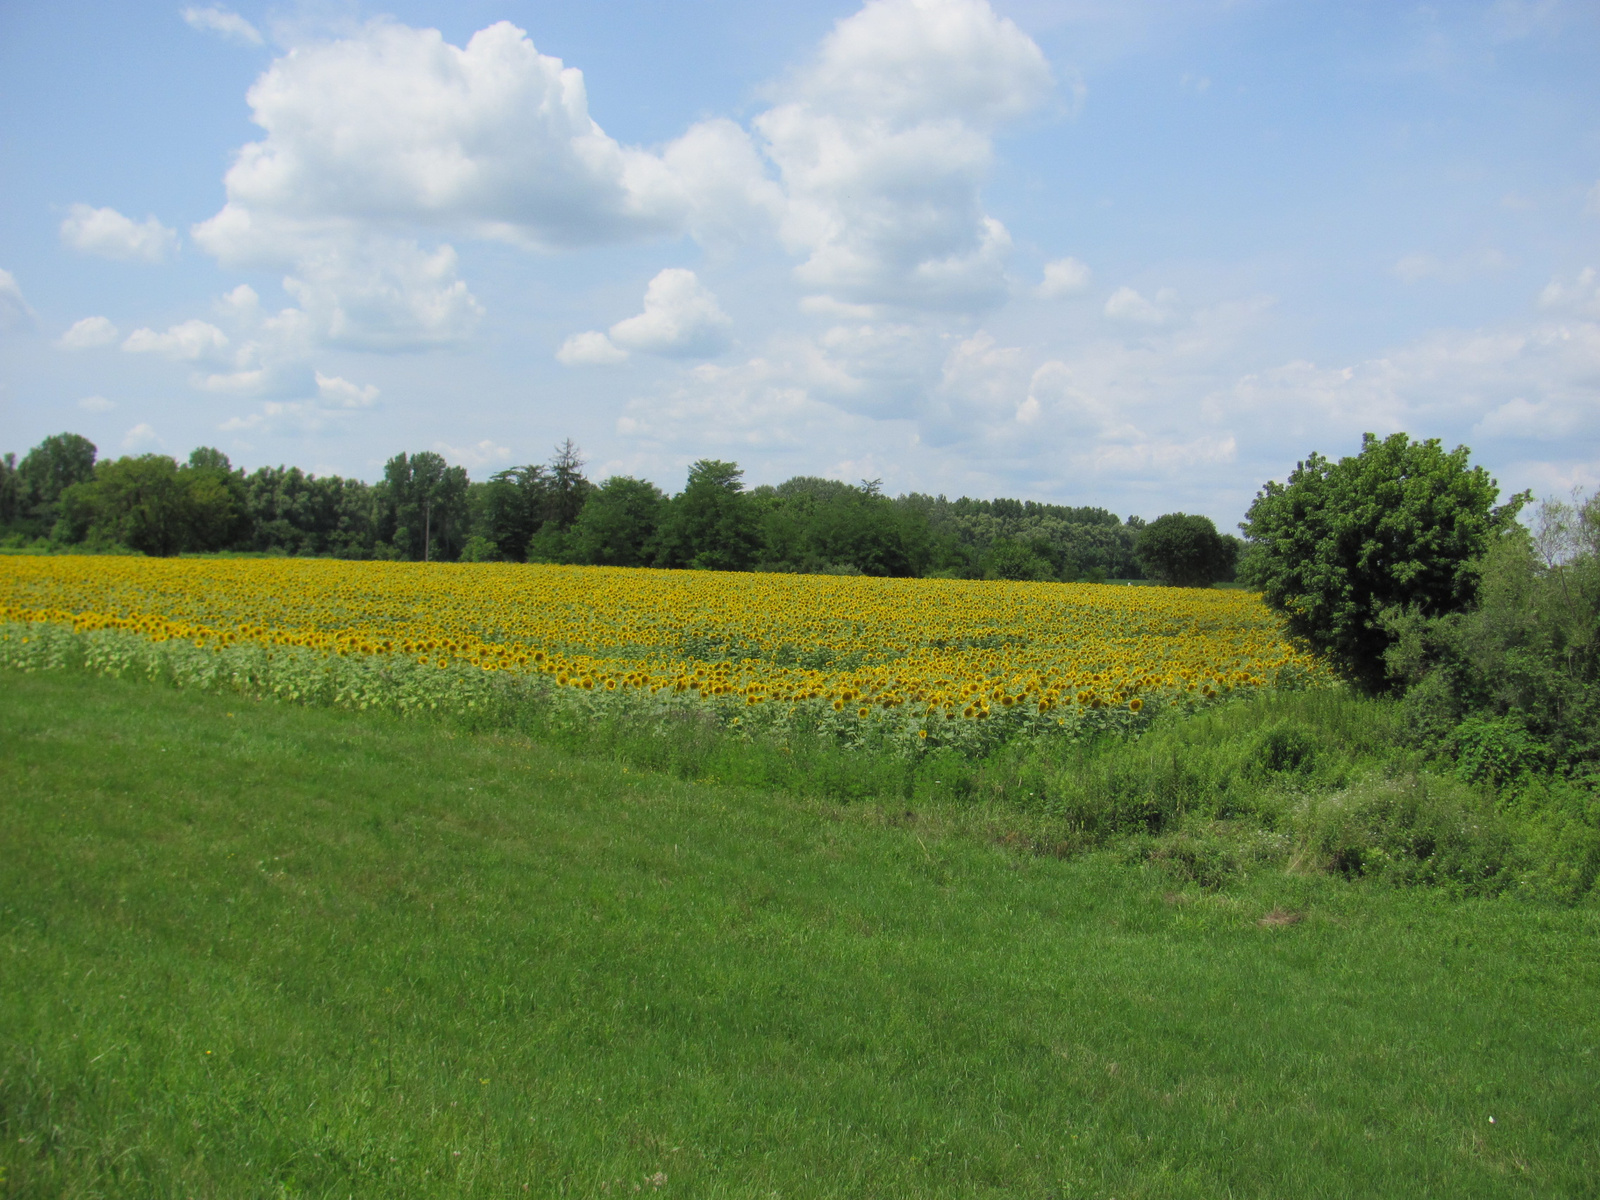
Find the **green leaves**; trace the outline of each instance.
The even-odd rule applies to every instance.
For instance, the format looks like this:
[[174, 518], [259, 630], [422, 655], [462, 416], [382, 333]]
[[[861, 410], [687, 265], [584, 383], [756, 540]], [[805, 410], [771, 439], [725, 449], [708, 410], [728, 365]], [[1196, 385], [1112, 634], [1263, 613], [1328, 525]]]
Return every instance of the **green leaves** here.
[[1149, 577], [1170, 586], [1189, 587], [1207, 587], [1233, 575], [1237, 557], [1237, 542], [1219, 534], [1211, 520], [1203, 516], [1174, 513], [1161, 516], [1139, 531], [1136, 544], [1136, 555], [1141, 566]]
[[1378, 615], [1390, 607], [1413, 608], [1426, 617], [1466, 609], [1478, 594], [1478, 562], [1496, 533], [1509, 524], [1529, 497], [1520, 494], [1499, 506], [1497, 483], [1480, 467], [1471, 467], [1466, 446], [1445, 453], [1437, 439], [1415, 442], [1401, 432], [1382, 440], [1367, 433], [1360, 454], [1333, 462], [1314, 452], [1281, 484], [1269, 481], [1258, 495], [1242, 525], [1249, 543], [1245, 559], [1245, 580], [1260, 589], [1269, 604], [1286, 614], [1291, 635], [1327, 657], [1346, 678], [1368, 692], [1385, 691], [1389, 685], [1383, 656], [1392, 639]]

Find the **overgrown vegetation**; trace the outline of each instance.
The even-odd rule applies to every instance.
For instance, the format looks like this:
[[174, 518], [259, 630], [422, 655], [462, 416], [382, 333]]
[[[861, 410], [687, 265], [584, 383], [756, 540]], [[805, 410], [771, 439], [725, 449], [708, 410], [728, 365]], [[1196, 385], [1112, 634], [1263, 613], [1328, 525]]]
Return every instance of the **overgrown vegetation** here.
[[83, 634], [50, 625], [11, 625], [0, 634], [0, 665], [23, 671], [81, 671], [245, 697], [430, 718], [472, 732], [513, 731], [549, 745], [689, 781], [713, 781], [849, 804], [945, 806], [989, 813], [999, 836], [1032, 853], [1065, 858], [1107, 848], [1130, 860], [1157, 862], [1177, 878], [1215, 890], [1257, 874], [1290, 871], [1436, 887], [1458, 895], [1518, 895], [1538, 902], [1577, 904], [1600, 894], [1600, 797], [1592, 778], [1540, 772], [1489, 776], [1452, 744], [1420, 744], [1404, 702], [1338, 690], [1278, 691], [1159, 715], [1107, 709], [1078, 713], [1070, 730], [1022, 719], [954, 723], [950, 734], [930, 743], [896, 722], [865, 723], [773, 707], [711, 706], [689, 696], [559, 688], [544, 676], [484, 672], [464, 663], [447, 669], [280, 648], [272, 655], [245, 646], [218, 651], [112, 631]]

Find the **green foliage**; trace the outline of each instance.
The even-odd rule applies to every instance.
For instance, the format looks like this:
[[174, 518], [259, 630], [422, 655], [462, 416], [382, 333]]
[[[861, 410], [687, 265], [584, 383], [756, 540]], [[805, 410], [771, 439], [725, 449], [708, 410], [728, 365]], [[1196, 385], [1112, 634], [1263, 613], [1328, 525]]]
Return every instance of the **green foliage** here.
[[[1544, 505], [1533, 534], [1516, 526], [1495, 540], [1481, 562], [1478, 601], [1468, 611], [1429, 616], [1414, 608], [1388, 610], [1381, 619], [1392, 641], [1385, 660], [1392, 679], [1406, 690], [1404, 706], [1413, 740], [1454, 760], [1468, 777], [1504, 787], [1551, 770], [1570, 773], [1600, 767], [1600, 556], [1592, 533], [1600, 508], [1592, 499], [1585, 505]], [[1561, 542], [1563, 522], [1573, 535]]]
[[1318, 800], [1310, 806], [1306, 830], [1312, 854], [1325, 866], [1348, 876], [1381, 878], [1397, 884], [1436, 886], [1467, 894], [1496, 894], [1515, 884], [1512, 874], [1516, 861], [1513, 833], [1508, 823], [1484, 798], [1447, 779], [1416, 777], [1368, 780], [1356, 787]]
[[[880, 480], [853, 485], [807, 476], [745, 492], [736, 463], [697, 463], [684, 492], [670, 501], [646, 481], [628, 480], [598, 488], [585, 477], [579, 449], [568, 439], [546, 463], [508, 468], [477, 484], [432, 452], [390, 458], [381, 483], [308, 474], [295, 467], [264, 467], [245, 475], [215, 448], [198, 448], [183, 468], [185, 521], [179, 552], [245, 552], [354, 558], [455, 560], [471, 554], [473, 561], [530, 561], [603, 565], [710, 565], [716, 568], [861, 575], [1104, 580], [1142, 577], [1133, 549], [1139, 518], [1123, 522], [1105, 510], [1006, 500], [883, 495]], [[76, 435], [64, 434], [40, 444], [18, 466], [13, 456], [0, 458], [0, 538], [13, 547], [42, 541], [112, 550], [122, 535], [117, 521], [101, 515], [96, 492], [72, 488], [93, 483], [94, 446]], [[140, 532], [141, 544], [167, 544]]]
[[656, 538], [666, 500], [661, 491], [651, 483], [626, 476], [612, 476], [589, 495], [571, 530], [571, 556], [575, 562], [604, 566], [637, 567], [650, 565], [654, 557]]
[[18, 465], [12, 456], [7, 457], [5, 470], [0, 471], [0, 518], [5, 524], [18, 526], [25, 536], [37, 538], [48, 536], [59, 518], [61, 496], [74, 486], [93, 480], [97, 451], [93, 443], [77, 434], [63, 433], [48, 437], [26, 454]]
[[1106, 510], [1092, 507], [1073, 507], [1007, 499], [977, 500], [964, 497], [955, 500], [912, 493], [893, 501], [910, 519], [909, 526], [925, 532], [907, 541], [913, 549], [914, 573], [959, 578], [980, 578], [984, 576], [983, 557], [999, 540], [1023, 545], [1049, 563], [1054, 579], [1138, 579], [1144, 577], [1134, 553], [1135, 534], [1142, 523], [1134, 516], [1125, 523]]
[[926, 558], [926, 529], [880, 492], [877, 481], [864, 481], [861, 486], [801, 475], [774, 487], [763, 486], [751, 492], [761, 521], [761, 545], [757, 569], [814, 573], [837, 573], [876, 576], [908, 576], [916, 573], [918, 561]]
[[501, 561], [497, 545], [477, 533], [468, 538], [461, 551], [459, 560], [463, 562], [490, 562]]
[[1257, 496], [1242, 527], [1246, 531], [1245, 581], [1260, 589], [1268, 603], [1285, 614], [1291, 634], [1328, 658], [1353, 684], [1375, 694], [1391, 684], [1384, 657], [1393, 640], [1382, 614], [1391, 609], [1409, 609], [1426, 618], [1465, 610], [1477, 596], [1480, 559], [1498, 534], [1509, 526], [1526, 498], [1519, 496], [1497, 507], [1497, 485], [1481, 467], [1471, 467], [1465, 446], [1445, 453], [1436, 439], [1416, 442], [1399, 433], [1381, 441], [1368, 433], [1359, 454], [1334, 463], [1314, 453], [1281, 484], [1270, 481]]
[[230, 548], [245, 536], [248, 526], [243, 480], [229, 469], [226, 458], [216, 451], [199, 452], [182, 468], [168, 456], [153, 454], [98, 462], [91, 480], [73, 484], [61, 494], [54, 537], [65, 543], [87, 542], [96, 546], [124, 546], [154, 556], [170, 556], [186, 549], [207, 551]]
[[755, 562], [760, 542], [758, 515], [753, 498], [743, 491], [742, 471], [735, 463], [702, 459], [691, 466], [684, 491], [668, 504], [661, 520], [657, 565], [708, 570], [746, 570]]
[[1038, 548], [1002, 538], [992, 543], [982, 556], [979, 563], [983, 578], [992, 580], [1043, 581], [1056, 580], [1058, 576], [1048, 559]]
[[1137, 532], [1136, 556], [1147, 577], [1169, 586], [1209, 588], [1218, 581], [1232, 579], [1238, 550], [1234, 541], [1219, 534], [1209, 517], [1174, 513], [1159, 517]]
[[[338, 477], [306, 475], [298, 468], [262, 468], [242, 479], [250, 531], [237, 548], [308, 556], [325, 555], [354, 558], [377, 557], [374, 489], [363, 481]], [[396, 555], [400, 553], [385, 541], [385, 553]]]
[[22, 494], [20, 481], [16, 469], [16, 458], [14, 452], [6, 452], [0, 459], [0, 530], [14, 526], [21, 511]]
[[467, 473], [464, 468], [450, 466], [442, 456], [429, 450], [408, 457], [404, 452], [386, 462], [383, 482], [374, 494], [377, 535], [392, 544], [403, 557], [414, 561], [454, 561], [470, 534]]

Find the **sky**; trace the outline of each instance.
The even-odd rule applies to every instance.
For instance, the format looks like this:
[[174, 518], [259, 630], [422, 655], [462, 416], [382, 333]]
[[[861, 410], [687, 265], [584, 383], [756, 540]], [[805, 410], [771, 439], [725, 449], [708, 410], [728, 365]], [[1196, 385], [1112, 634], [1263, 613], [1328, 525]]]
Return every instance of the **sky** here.
[[1265, 480], [1284, 478], [1307, 453], [1354, 454], [1367, 431], [1466, 444], [1507, 490], [1557, 496], [1600, 485], [1600, 13], [1592, 0], [1462, 0], [1436, 4], [1302, 0], [880, 0], [756, 5], [726, 1], [191, 4], [0, 0], [0, 449], [21, 452], [53, 432], [82, 432], [107, 456], [218, 447], [244, 468], [282, 464], [374, 480], [391, 454], [434, 449], [480, 478], [577, 441], [593, 478], [629, 474], [677, 492], [694, 459], [733, 459], [754, 485], [805, 473], [923, 492], [1100, 505], [1122, 514], [1204, 513], [1231, 529]]

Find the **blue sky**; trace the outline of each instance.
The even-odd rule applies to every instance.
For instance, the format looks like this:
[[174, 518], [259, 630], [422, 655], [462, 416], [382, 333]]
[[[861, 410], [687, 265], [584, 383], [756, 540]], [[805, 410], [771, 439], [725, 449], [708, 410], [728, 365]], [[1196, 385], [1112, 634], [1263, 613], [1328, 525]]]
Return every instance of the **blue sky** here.
[[1124, 513], [1204, 512], [1231, 526], [1263, 480], [1282, 477], [1306, 452], [1351, 453], [1365, 430], [1466, 442], [1506, 487], [1553, 495], [1600, 481], [1600, 8], [1557, 0], [1405, 5], [1391, 3], [889, 0], [860, 4], [474, 3], [445, 4], [4, 4], [0, 17], [0, 448], [20, 450], [63, 428], [86, 433], [106, 455], [218, 445], [244, 466], [282, 463], [373, 478], [391, 453], [436, 448], [480, 477], [577, 439], [595, 475], [634, 473], [675, 491], [693, 458], [733, 458], [759, 483], [808, 472], [914, 490], [1102, 504]]

